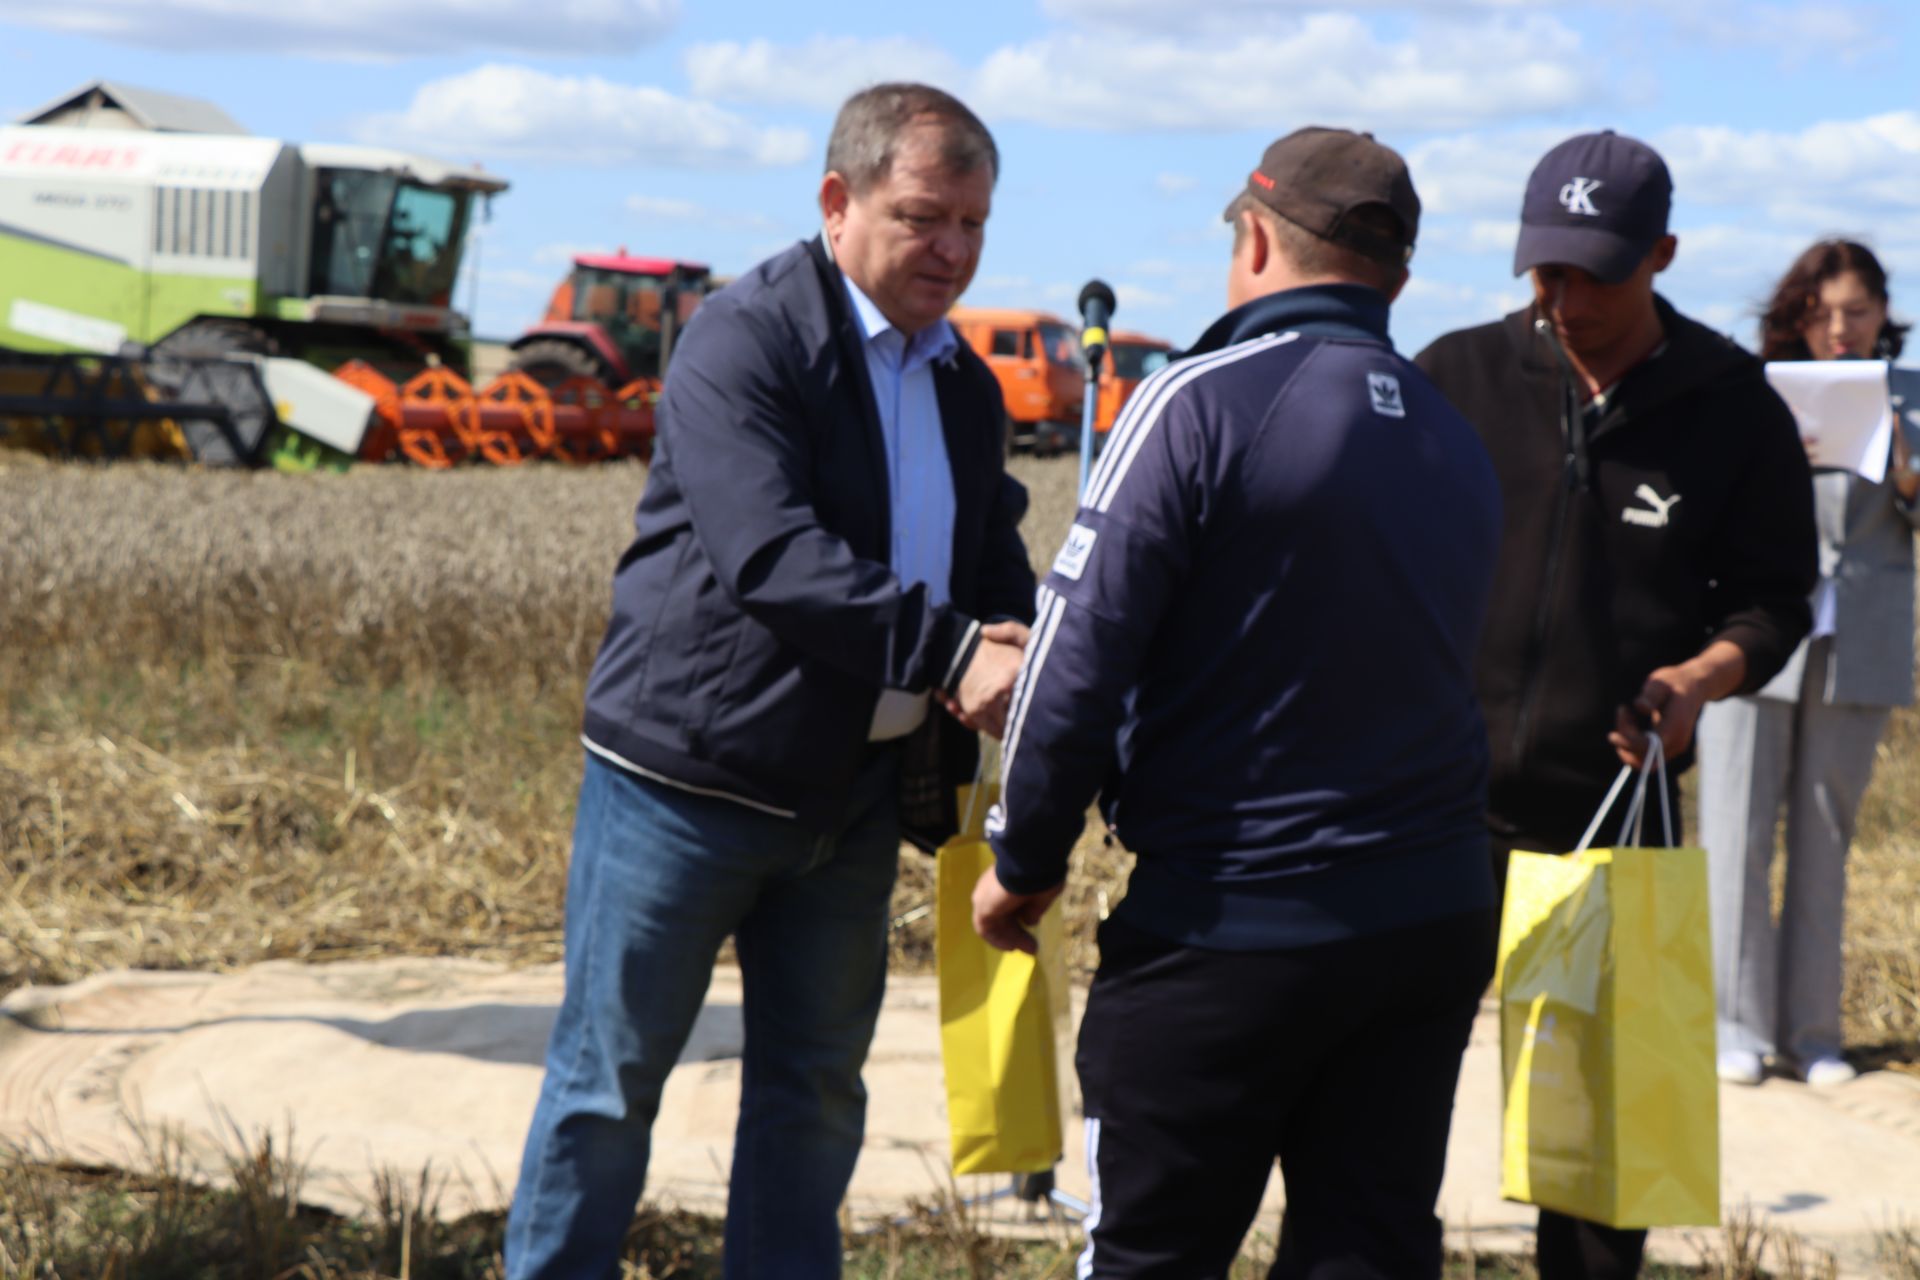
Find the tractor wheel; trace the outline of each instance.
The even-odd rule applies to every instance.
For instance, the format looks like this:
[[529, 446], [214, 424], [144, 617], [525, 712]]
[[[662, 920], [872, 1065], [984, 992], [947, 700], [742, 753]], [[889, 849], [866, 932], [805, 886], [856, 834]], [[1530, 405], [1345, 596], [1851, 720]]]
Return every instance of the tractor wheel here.
[[553, 387], [572, 378], [585, 377], [604, 384], [609, 384], [611, 373], [600, 358], [578, 344], [563, 339], [544, 338], [531, 340], [515, 351], [509, 364], [511, 370], [522, 372], [543, 386]]

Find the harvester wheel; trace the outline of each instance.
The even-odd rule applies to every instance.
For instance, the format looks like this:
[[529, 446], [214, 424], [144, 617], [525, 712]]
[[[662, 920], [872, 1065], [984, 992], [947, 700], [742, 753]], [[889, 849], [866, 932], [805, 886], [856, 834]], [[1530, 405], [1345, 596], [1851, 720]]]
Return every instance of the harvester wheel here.
[[513, 353], [508, 369], [527, 375], [540, 385], [553, 387], [577, 376], [605, 382], [612, 378], [612, 371], [605, 367], [605, 362], [580, 344], [559, 338], [538, 338], [527, 342]]
[[374, 421], [363, 440], [360, 457], [369, 461], [387, 461], [399, 455], [402, 414], [399, 390], [391, 380], [366, 361], [353, 358], [335, 369], [333, 376], [374, 398]]
[[[478, 408], [468, 383], [447, 368], [432, 368], [417, 375], [401, 388], [402, 414], [400, 445], [402, 452], [416, 464], [435, 469], [445, 469], [470, 453], [470, 443], [477, 435]], [[408, 407], [420, 408], [428, 422], [416, 424]]]
[[596, 378], [573, 377], [547, 388], [557, 407], [577, 409], [578, 430], [560, 431], [556, 420], [555, 456], [569, 463], [582, 464], [613, 456], [619, 444], [611, 418], [619, 412], [610, 388]]
[[[492, 381], [480, 394], [477, 412], [477, 441], [480, 453], [492, 463], [505, 466], [515, 465], [550, 452], [555, 442], [554, 404], [546, 389], [524, 372], [509, 370]], [[514, 412], [517, 421], [511, 427], [494, 427], [487, 422], [487, 410], [494, 406], [501, 406]]]

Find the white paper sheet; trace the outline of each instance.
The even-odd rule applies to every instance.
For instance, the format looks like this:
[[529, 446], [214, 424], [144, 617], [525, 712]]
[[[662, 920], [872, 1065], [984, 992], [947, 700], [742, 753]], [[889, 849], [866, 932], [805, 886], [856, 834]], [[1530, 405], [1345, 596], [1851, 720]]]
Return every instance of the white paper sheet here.
[[1853, 471], [1878, 484], [1885, 479], [1894, 423], [1890, 403], [1887, 362], [1858, 360], [1775, 362], [1766, 365], [1767, 379], [1793, 411], [1812, 466]]

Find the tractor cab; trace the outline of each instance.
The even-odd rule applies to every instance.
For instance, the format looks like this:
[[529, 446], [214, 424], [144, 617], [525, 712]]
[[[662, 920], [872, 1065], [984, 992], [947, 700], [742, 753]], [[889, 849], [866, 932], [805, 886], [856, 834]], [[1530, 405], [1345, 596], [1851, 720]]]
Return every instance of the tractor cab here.
[[583, 255], [575, 259], [572, 274], [555, 290], [544, 321], [514, 342], [514, 366], [549, 385], [567, 377], [586, 376], [612, 386], [663, 377], [675, 338], [715, 284], [707, 265], [628, 255], [624, 250], [614, 254]]

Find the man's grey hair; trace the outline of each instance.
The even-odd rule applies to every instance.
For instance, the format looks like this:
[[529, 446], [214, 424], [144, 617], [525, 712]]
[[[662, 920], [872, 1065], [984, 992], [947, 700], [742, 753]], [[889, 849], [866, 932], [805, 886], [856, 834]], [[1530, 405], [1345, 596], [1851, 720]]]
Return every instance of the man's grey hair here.
[[[1241, 213], [1251, 213], [1262, 220], [1279, 250], [1296, 269], [1309, 276], [1340, 276], [1363, 283], [1389, 295], [1405, 273], [1404, 267], [1387, 264], [1319, 236], [1290, 221], [1244, 191], [1227, 206], [1226, 216], [1233, 224], [1233, 253], [1241, 252], [1246, 232]], [[1383, 205], [1366, 204], [1351, 211], [1348, 216], [1355, 224], [1383, 239], [1395, 239], [1401, 234], [1397, 217]]]
[[950, 173], [965, 174], [985, 167], [997, 182], [998, 151], [990, 133], [976, 115], [958, 99], [939, 89], [922, 84], [897, 82], [874, 85], [849, 98], [838, 113], [827, 148], [825, 171], [839, 173], [854, 193], [863, 193], [889, 176], [902, 135], [911, 128], [930, 124], [939, 128], [941, 160]]

